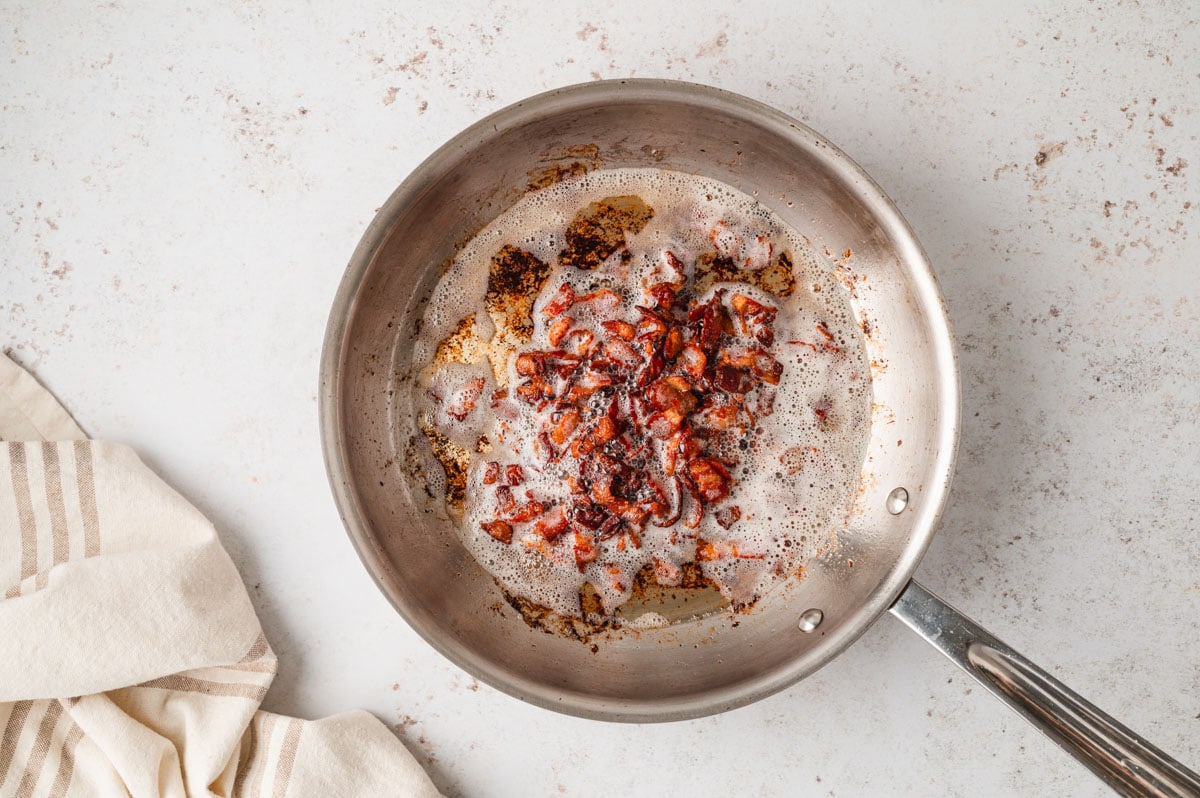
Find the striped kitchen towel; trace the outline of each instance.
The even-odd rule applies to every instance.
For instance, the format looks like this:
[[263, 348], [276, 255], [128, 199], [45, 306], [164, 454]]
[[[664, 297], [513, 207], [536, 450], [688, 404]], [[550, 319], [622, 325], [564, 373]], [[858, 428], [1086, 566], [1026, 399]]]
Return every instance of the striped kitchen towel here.
[[421, 796], [439, 794], [406, 748], [372, 715], [356, 711], [317, 721], [305, 721], [258, 710], [277, 666], [238, 574], [211, 525], [197, 510], [160, 480], [127, 447], [88, 440], [68, 414], [29, 374], [0, 354], [0, 796]]

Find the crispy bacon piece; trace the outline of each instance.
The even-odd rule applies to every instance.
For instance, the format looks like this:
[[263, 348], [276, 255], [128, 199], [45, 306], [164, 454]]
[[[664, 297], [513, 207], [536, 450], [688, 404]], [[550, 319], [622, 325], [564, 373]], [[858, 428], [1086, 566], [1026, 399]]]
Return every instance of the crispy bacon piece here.
[[738, 423], [741, 412], [738, 406], [733, 404], [708, 407], [692, 417], [696, 426], [717, 430], [727, 430], [742, 426]]
[[683, 416], [678, 410], [668, 409], [661, 412], [652, 414], [647, 420], [647, 429], [657, 438], [665, 440], [674, 436], [680, 429], [684, 420]]
[[540, 502], [531, 499], [525, 503], [516, 507], [508, 516], [507, 520], [516, 523], [523, 523], [531, 521], [540, 516], [545, 512], [545, 506]]
[[718, 357], [718, 367], [733, 368], [750, 371], [768, 384], [775, 385], [779, 382], [783, 367], [781, 363], [768, 353], [757, 349], [752, 349], [740, 354], [734, 354], [723, 350]]
[[555, 320], [551, 325], [548, 331], [548, 340], [552, 347], [559, 347], [562, 341], [572, 326], [575, 320], [568, 316], [562, 316]]
[[669, 283], [656, 283], [647, 289], [647, 294], [654, 300], [656, 308], [662, 311], [669, 311], [675, 302], [676, 294], [675, 287]]
[[574, 289], [568, 284], [564, 283], [560, 287], [554, 297], [547, 303], [543, 309], [544, 314], [549, 320], [561, 314], [571, 307], [576, 301], [576, 295]]
[[459, 421], [464, 421], [476, 405], [485, 385], [485, 379], [481, 377], [476, 377], [470, 379], [460, 388], [453, 393], [446, 409], [446, 414]]
[[607, 331], [618, 338], [625, 341], [632, 341], [636, 334], [636, 328], [627, 322], [616, 320], [609, 320], [601, 323], [601, 326]]
[[698, 400], [691, 390], [692, 386], [679, 376], [669, 376], [653, 382], [647, 390], [647, 402], [652, 409], [663, 411], [670, 410], [678, 414], [681, 420], [695, 408]]
[[508, 486], [517, 486], [523, 484], [525, 480], [525, 476], [522, 467], [518, 464], [510, 464], [505, 467], [505, 480]]
[[682, 331], [677, 327], [672, 327], [667, 334], [663, 344], [663, 353], [665, 358], [670, 359], [674, 359], [682, 350], [684, 346], [684, 340]]
[[682, 513], [682, 486], [679, 476], [672, 476], [668, 482], [671, 487], [671, 494], [668, 498], [667, 510], [661, 517], [655, 516], [654, 525], [663, 528], [673, 527], [679, 520]]
[[599, 555], [599, 550], [592, 535], [586, 532], [574, 532], [573, 550], [576, 564], [581, 574], [588, 564], [595, 561]]
[[728, 365], [720, 365], [713, 371], [712, 380], [718, 388], [729, 393], [740, 394], [749, 393], [754, 387], [754, 381], [748, 371]]
[[518, 355], [515, 362], [515, 370], [519, 376], [529, 377], [541, 374], [545, 371], [546, 363], [545, 354], [540, 352], [523, 352]]
[[500, 474], [500, 466], [498, 462], [491, 461], [486, 464], [484, 474], [482, 481], [483, 485], [490, 485], [496, 483]]
[[535, 531], [547, 540], [553, 540], [567, 530], [568, 522], [565, 505], [559, 504], [553, 507], [541, 518], [535, 524]]
[[576, 408], [572, 407], [562, 412], [550, 433], [550, 437], [553, 442], [561, 446], [568, 440], [581, 421], [581, 414]]
[[593, 311], [598, 314], [608, 314], [616, 311], [621, 306], [621, 299], [612, 289], [602, 288], [575, 298], [575, 304], [591, 303]]
[[681, 483], [685, 489], [690, 499], [683, 517], [683, 524], [690, 529], [694, 529], [698, 527], [703, 517], [703, 501], [694, 483], [689, 479], [682, 479]]
[[488, 522], [481, 523], [482, 529], [495, 539], [504, 544], [511, 544], [513, 532], [511, 525], [504, 521], [499, 519]]
[[516, 504], [511, 489], [507, 486], [501, 486], [496, 489], [496, 496], [499, 508], [502, 513], [507, 514], [514, 510]]
[[598, 537], [601, 541], [610, 539], [620, 533], [623, 526], [623, 522], [619, 517], [610, 515], [605, 520], [601, 525], [597, 534]]
[[605, 511], [595, 506], [590, 500], [583, 497], [575, 498], [570, 515], [571, 520], [577, 525], [590, 530], [597, 530], [604, 524], [609, 517]]
[[652, 340], [665, 335], [668, 331], [668, 325], [665, 319], [653, 310], [642, 306], [634, 307], [642, 317], [637, 326], [640, 340]]
[[679, 354], [677, 361], [681, 366], [684, 372], [697, 381], [703, 377], [707, 363], [707, 357], [701, 349], [693, 344], [689, 343], [684, 345]]
[[562, 340], [563, 344], [570, 347], [570, 352], [577, 357], [585, 357], [588, 355], [595, 338], [592, 332], [582, 329], [574, 329], [565, 335]]
[[642, 364], [642, 358], [632, 346], [621, 338], [615, 338], [608, 341], [604, 347], [604, 353], [606, 357], [627, 369], [634, 368]]
[[672, 285], [681, 288], [686, 281], [686, 272], [683, 264], [674, 253], [669, 250], [664, 250], [662, 257], [664, 263], [667, 270], [673, 274]]
[[699, 496], [707, 503], [713, 503], [721, 500], [729, 496], [731, 477], [723, 464], [712, 458], [695, 458], [688, 463], [688, 474], [695, 485]]
[[612, 377], [589, 369], [571, 388], [567, 396], [568, 401], [578, 402], [592, 395], [598, 390], [613, 385]]
[[740, 327], [743, 334], [751, 334], [763, 346], [771, 346], [774, 342], [774, 334], [772, 326], [776, 317], [777, 309], [760, 303], [742, 294], [736, 293], [731, 296], [731, 304], [738, 318]]
[[539, 433], [534, 443], [535, 453], [537, 457], [541, 462], [546, 463], [554, 459], [556, 453], [554, 448], [547, 433], [543, 431]]
[[695, 339], [701, 349], [707, 352], [714, 350], [719, 342], [721, 335], [725, 333], [728, 319], [722, 304], [723, 291], [718, 290], [708, 302], [698, 305], [690, 310], [688, 316], [688, 321], [694, 323], [696, 332]]
[[730, 506], [721, 509], [713, 515], [718, 525], [725, 529], [731, 528], [741, 517], [741, 512], [739, 507], [735, 506]]

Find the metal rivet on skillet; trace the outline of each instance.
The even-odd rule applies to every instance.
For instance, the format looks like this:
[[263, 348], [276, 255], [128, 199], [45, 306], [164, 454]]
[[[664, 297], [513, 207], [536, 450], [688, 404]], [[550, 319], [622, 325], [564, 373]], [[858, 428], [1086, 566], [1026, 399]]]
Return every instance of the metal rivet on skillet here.
[[909, 499], [908, 491], [902, 487], [896, 487], [888, 496], [886, 500], [886, 507], [889, 513], [896, 515], [900, 514], [906, 507]]
[[823, 613], [820, 609], [812, 608], [805, 611], [800, 617], [798, 626], [802, 632], [809, 633], [813, 631], [820, 625], [823, 620]]

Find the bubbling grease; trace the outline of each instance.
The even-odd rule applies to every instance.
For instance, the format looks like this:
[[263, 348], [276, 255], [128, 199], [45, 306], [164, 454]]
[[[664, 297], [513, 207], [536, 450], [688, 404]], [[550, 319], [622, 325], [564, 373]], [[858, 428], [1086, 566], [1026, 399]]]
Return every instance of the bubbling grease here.
[[[463, 544], [511, 594], [569, 617], [582, 617], [580, 592], [590, 583], [608, 614], [628, 599], [638, 571], [657, 562], [662, 573], [694, 561], [733, 605], [747, 606], [799, 569], [845, 525], [861, 469], [869, 431], [871, 384], [863, 342], [842, 286], [831, 273], [832, 264], [816, 254], [808, 241], [752, 197], [717, 181], [662, 169], [599, 170], [529, 194], [483, 229], [460, 252], [430, 297], [415, 346], [414, 363], [423, 369], [413, 388], [419, 423], [433, 439], [449, 439], [466, 462], [464, 502], [447, 502]], [[624, 300], [618, 309], [571, 308], [575, 326], [602, 336], [600, 322], [616, 319], [637, 323], [634, 305], [645, 304], [644, 288], [661, 280], [665, 249], [681, 260], [699, 303], [719, 292], [739, 293], [778, 310], [771, 354], [784, 366], [777, 386], [758, 385], [747, 399], [773, 392], [773, 412], [758, 415], [756, 428], [740, 442], [712, 454], [732, 464], [733, 493], [706, 510], [697, 529], [645, 527], [638, 545], [615, 546], [616, 540], [603, 542], [599, 558], [580, 570], [568, 544], [547, 547], [531, 524], [514, 524], [512, 543], [497, 541], [480, 526], [495, 517], [494, 486], [483, 484], [486, 462], [522, 465], [526, 491], [548, 506], [571, 499], [563, 468], [541, 467], [534, 443], [548, 417], [512, 398], [492, 403], [493, 392], [518, 384], [514, 357], [521, 351], [552, 349], [543, 306], [567, 283], [580, 295], [606, 287]], [[625, 231], [624, 246], [591, 271], [560, 263], [570, 223], [580, 209], [607, 198], [639, 197], [654, 213], [639, 232]], [[506, 247], [516, 247], [551, 268], [533, 306], [533, 330], [528, 340], [515, 339], [503, 315], [484, 311], [492, 258]], [[769, 268], [790, 270], [788, 296], [778, 296], [745, 280]], [[736, 264], [733, 281], [698, 280], [697, 264], [707, 258]], [[697, 559], [696, 538], [744, 555]], [[727, 529], [716, 522], [717, 510], [740, 507], [741, 517]], [[427, 482], [436, 495], [449, 495], [446, 477], [430, 472]]]

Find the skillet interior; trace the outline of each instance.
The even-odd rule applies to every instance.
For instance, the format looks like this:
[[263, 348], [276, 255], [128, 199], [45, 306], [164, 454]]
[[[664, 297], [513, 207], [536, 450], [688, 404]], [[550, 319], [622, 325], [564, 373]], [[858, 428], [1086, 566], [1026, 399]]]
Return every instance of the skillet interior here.
[[[354, 254], [331, 312], [322, 363], [321, 424], [327, 465], [340, 512], [366, 567], [402, 615], [435, 647], [471, 674], [519, 698], [570, 714], [614, 720], [661, 721], [709, 714], [756, 700], [814, 671], [854, 640], [899, 594], [929, 542], [948, 487], [958, 426], [958, 383], [952, 343], [939, 292], [920, 247], [890, 201], [852, 161], [813, 131], [761, 104], [718, 90], [678, 82], [629, 80], [586, 84], [540, 95], [499, 112], [463, 132], [429, 158], [401, 185], [380, 211]], [[869, 447], [854, 513], [836, 548], [808, 565], [805, 580], [791, 580], [745, 614], [713, 616], [663, 629], [600, 634], [586, 644], [530, 629], [504, 601], [498, 586], [462, 547], [438, 500], [425, 495], [420, 470], [429, 466], [407, 397], [411, 344], [423, 304], [458, 247], [533, 185], [579, 169], [651, 166], [704, 174], [756, 196], [796, 229], [834, 253], [853, 251], [846, 265], [856, 278], [852, 307], [869, 328], [875, 399]], [[808, 608], [821, 608], [825, 619], [813, 633], [800, 632], [797, 619]], [[906, 487], [911, 501], [898, 516], [887, 511], [886, 498], [895, 487]]]

